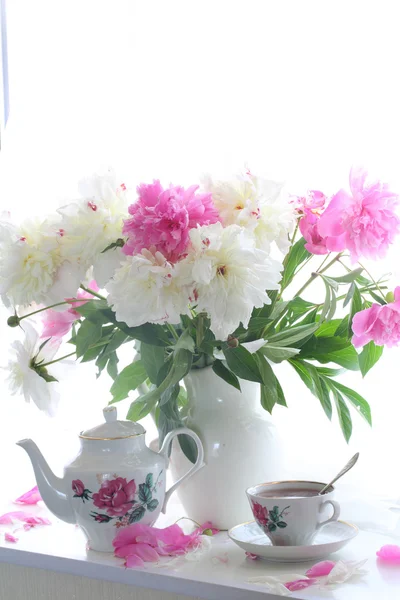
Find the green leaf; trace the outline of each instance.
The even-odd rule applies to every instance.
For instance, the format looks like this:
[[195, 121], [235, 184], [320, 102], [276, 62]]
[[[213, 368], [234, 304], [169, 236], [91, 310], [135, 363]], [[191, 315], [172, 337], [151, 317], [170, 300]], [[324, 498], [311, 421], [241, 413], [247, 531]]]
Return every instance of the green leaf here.
[[145, 507], [141, 505], [137, 506], [136, 506], [130, 514], [129, 517], [128, 524], [131, 524], [140, 521], [143, 517], [145, 513]]
[[376, 363], [380, 358], [383, 352], [383, 346], [378, 346], [371, 340], [367, 345], [365, 345], [362, 351], [358, 356], [359, 363], [361, 372], [364, 378], [367, 373]]
[[283, 390], [278, 379], [277, 380], [277, 391], [278, 395], [277, 404], [287, 407], [287, 405]]
[[143, 484], [139, 484], [139, 490], [138, 497], [139, 495], [139, 500], [144, 503], [149, 503], [152, 498], [152, 493], [150, 487], [146, 484], [148, 483], [141, 483]]
[[282, 347], [267, 343], [266, 345], [260, 348], [259, 352], [261, 353], [270, 360], [275, 363], [279, 363], [292, 357], [296, 355], [300, 352], [300, 349], [287, 347]]
[[241, 345], [236, 348], [225, 349], [224, 353], [229, 369], [234, 372], [235, 375], [240, 378], [261, 383], [263, 382], [257, 361], [249, 351]]
[[94, 299], [83, 303], [82, 305], [74, 307], [74, 310], [78, 312], [82, 316], [86, 319], [95, 322], [100, 322], [104, 324], [111, 322], [110, 318], [102, 311], [109, 309], [108, 302], [104, 300]]
[[128, 397], [130, 391], [134, 390], [147, 379], [147, 373], [141, 361], [133, 362], [122, 370], [115, 380], [110, 390], [110, 391], [113, 396], [112, 404], [120, 401]]
[[114, 380], [117, 378], [118, 374], [118, 367], [117, 367], [119, 360], [115, 351], [114, 353], [110, 355], [108, 360], [107, 367], [107, 371], [110, 377]]
[[[340, 323], [334, 332], [334, 336], [337, 337], [347, 337], [348, 335], [348, 331], [349, 315], [346, 315], [340, 322]], [[337, 320], [333, 320], [329, 323], [335, 323], [336, 321]]]
[[280, 332], [268, 337], [268, 343], [276, 344], [280, 346], [289, 346], [297, 342], [304, 340], [310, 336], [319, 328], [319, 324], [309, 324], [303, 325], [295, 326]]
[[329, 395], [329, 391], [321, 378], [316, 368], [308, 362], [296, 359], [294, 359], [289, 361], [305, 384], [315, 397], [320, 401], [321, 405], [329, 419], [331, 418], [332, 410]]
[[104, 351], [104, 346], [99, 345], [93, 348], [89, 348], [83, 355], [81, 359], [81, 363], [88, 362], [96, 359], [100, 353]]
[[38, 366], [34, 369], [38, 375], [48, 383], [54, 382], [58, 382], [58, 381], [54, 376], [50, 375], [45, 367], [42, 367]]
[[347, 305], [352, 299], [354, 295], [356, 289], [357, 289], [355, 284], [356, 283], [352, 282], [346, 295], [343, 302], [343, 307], [344, 309]]
[[226, 367], [224, 363], [220, 360], [216, 359], [212, 366], [213, 371], [221, 378], [229, 384], [241, 391], [240, 383], [238, 379], [235, 374]]
[[281, 521], [277, 523], [277, 527], [281, 528], [285, 528], [287, 527], [287, 523], [283, 521]]
[[129, 327], [124, 323], [115, 321], [115, 325], [130, 337], [149, 344], [160, 346], [170, 346], [170, 340], [163, 326], [149, 323], [136, 327]]
[[331, 301], [329, 310], [327, 316], [326, 314], [326, 319], [328, 322], [332, 319], [335, 314], [337, 305], [336, 296], [335, 292], [333, 288], [331, 288]]
[[188, 460], [194, 464], [196, 462], [198, 450], [195, 441], [191, 437], [185, 434], [179, 434], [178, 439], [179, 443], [182, 450]]
[[139, 398], [132, 403], [128, 412], [127, 418], [135, 421], [147, 415], [153, 408], [162, 395], [168, 388], [181, 380], [190, 370], [192, 362], [192, 353], [184, 349], [178, 350], [173, 359], [172, 365], [167, 375], [160, 385]]
[[325, 297], [320, 316], [321, 321], [324, 321], [327, 314], [329, 310], [331, 298], [331, 288], [328, 284], [324, 278], [325, 292]]
[[266, 359], [260, 353], [256, 353], [261, 374], [262, 374], [263, 382], [260, 387], [261, 393], [261, 406], [271, 414], [273, 408], [278, 401], [278, 392], [277, 379], [271, 367]]
[[147, 505], [147, 509], [151, 512], [153, 512], [158, 507], [159, 503], [160, 502], [156, 499], [152, 499]]
[[281, 286], [282, 290], [286, 288], [289, 285], [293, 278], [296, 270], [304, 261], [308, 259], [311, 255], [304, 246], [306, 242], [304, 238], [300, 238], [291, 248], [285, 260], [285, 268], [283, 274]]
[[124, 246], [125, 242], [122, 238], [118, 238], [115, 242], [109, 244], [101, 253], [104, 253], [112, 249], [117, 248], [121, 248]]
[[337, 277], [330, 277], [332, 280], [339, 284], [343, 284], [352, 283], [359, 277], [363, 270], [363, 268], [361, 267], [349, 272], [345, 275]]
[[351, 305], [349, 317], [349, 337], [351, 337], [353, 333], [352, 328], [352, 321], [355, 314], [359, 312], [363, 309], [361, 295], [357, 286], [355, 286], [353, 296], [351, 301]]
[[161, 346], [156, 346], [148, 344], [141, 342], [140, 349], [141, 361], [146, 370], [147, 373], [150, 380], [153, 384], [157, 384], [157, 377], [160, 370], [164, 363], [165, 355], [165, 349]]
[[146, 485], [150, 488], [154, 487], [153, 486], [153, 475], [154, 474], [150, 473], [146, 476]]
[[85, 319], [79, 328], [78, 332], [76, 336], [76, 353], [78, 358], [84, 355], [87, 350], [93, 345], [99, 341], [102, 335], [102, 321], [93, 321]]
[[340, 426], [344, 436], [348, 443], [352, 433], [352, 422], [350, 413], [348, 408], [343, 398], [334, 386], [331, 386], [331, 390], [336, 407], [338, 415]]
[[320, 375], [324, 375], [330, 377], [335, 377], [340, 375], [344, 373], [346, 371], [343, 369], [334, 369], [325, 367], [321, 367], [320, 366], [316, 367], [317, 371]]
[[316, 355], [315, 359], [322, 363], [327, 363], [332, 362], [337, 364], [347, 369], [355, 371], [359, 370], [358, 354], [353, 346], [350, 345], [347, 347], [339, 350]]
[[369, 405], [367, 401], [359, 394], [353, 390], [336, 381], [331, 380], [330, 384], [338, 389], [357, 410], [365, 419], [369, 425], [372, 425], [371, 410]]
[[176, 401], [179, 394], [179, 392], [180, 388], [179, 383], [174, 383], [176, 384], [171, 385], [162, 393], [160, 397], [159, 404], [160, 407], [170, 402], [174, 402]]
[[371, 290], [368, 290], [368, 292], [373, 299], [381, 305], [385, 305], [387, 304], [383, 298], [375, 293]]
[[276, 529], [276, 524], [272, 522], [269, 522], [268, 525], [268, 531], [270, 532], [274, 532]]
[[129, 339], [127, 335], [125, 333], [118, 329], [116, 329], [113, 333], [111, 338], [104, 350], [104, 355], [107, 355], [112, 353], [116, 350]]
[[290, 303], [290, 301], [282, 301], [282, 300], [276, 303], [275, 303], [274, 307], [270, 315], [270, 319], [272, 320], [276, 320], [284, 311]]
[[194, 353], [195, 349], [195, 343], [193, 339], [190, 334], [189, 329], [186, 329], [179, 338], [174, 345], [174, 353], [178, 352], [181, 349], [185, 349], [191, 352], [192, 353]]
[[330, 321], [322, 323], [314, 335], [318, 338], [321, 337], [329, 337], [334, 336], [338, 326], [340, 325], [341, 321], [341, 319], [334, 319]]
[[319, 274], [327, 285], [336, 291], [338, 290], [338, 285], [334, 279], [325, 275]]

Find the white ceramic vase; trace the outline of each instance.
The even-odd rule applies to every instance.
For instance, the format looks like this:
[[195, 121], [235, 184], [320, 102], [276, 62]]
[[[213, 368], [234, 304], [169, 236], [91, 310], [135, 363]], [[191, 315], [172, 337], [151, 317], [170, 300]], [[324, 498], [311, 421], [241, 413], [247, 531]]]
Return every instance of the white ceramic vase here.
[[[249, 486], [278, 479], [281, 475], [282, 444], [272, 418], [261, 406], [259, 384], [240, 379], [241, 393], [215, 374], [210, 366], [202, 369], [192, 370], [185, 380], [189, 401], [189, 410], [186, 425], [198, 434], [203, 444], [206, 466], [178, 489], [178, 495], [188, 516], [200, 523], [210, 520], [220, 529], [228, 529], [239, 523], [253, 519], [245, 491]], [[178, 443], [174, 443], [170, 466], [175, 482], [188, 470], [190, 463], [181, 450]]]

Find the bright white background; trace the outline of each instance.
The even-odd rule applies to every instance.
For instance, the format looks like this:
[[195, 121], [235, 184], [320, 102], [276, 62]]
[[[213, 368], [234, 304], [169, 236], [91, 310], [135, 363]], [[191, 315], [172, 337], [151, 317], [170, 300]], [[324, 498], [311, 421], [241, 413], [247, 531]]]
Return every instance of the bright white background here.
[[[329, 194], [346, 185], [351, 163], [361, 163], [400, 190], [400, 94], [399, 75], [400, 35], [396, 1], [344, 1], [178, 0], [159, 1], [41, 0], [11, 0], [7, 1], [11, 113], [0, 161], [0, 210], [10, 210], [17, 217], [53, 210], [65, 198], [73, 196], [79, 178], [103, 165], [113, 165], [127, 185], [159, 177], [166, 183], [194, 184], [202, 171], [236, 170], [246, 164], [272, 178], [285, 179], [293, 193], [301, 193], [308, 188], [319, 188]], [[341, 379], [367, 397], [373, 409], [374, 426], [371, 431], [355, 413], [352, 444], [347, 448], [336, 423], [331, 426], [315, 400], [286, 365], [281, 368], [283, 383], [290, 409], [276, 408], [275, 419], [288, 448], [286, 476], [326, 480], [355, 450], [361, 450], [360, 464], [347, 480], [369, 492], [400, 496], [398, 461], [399, 393], [399, 350], [385, 350], [382, 362], [363, 380], [355, 373]], [[59, 465], [74, 449], [74, 433], [101, 420], [100, 408], [109, 400], [107, 379], [95, 380], [93, 367], [69, 368], [61, 389], [63, 400], [59, 418], [49, 420], [1, 387], [0, 457], [7, 474], [22, 473], [14, 485], [22, 492], [34, 481], [24, 454], [12, 444], [21, 437], [33, 437], [48, 453], [51, 464]], [[394, 247], [386, 263], [371, 266], [375, 274], [393, 271], [392, 285], [400, 284], [397, 251]], [[13, 334], [2, 321], [0, 352], [1, 365], [7, 364], [7, 345]], [[123, 418], [126, 402], [119, 414]]]

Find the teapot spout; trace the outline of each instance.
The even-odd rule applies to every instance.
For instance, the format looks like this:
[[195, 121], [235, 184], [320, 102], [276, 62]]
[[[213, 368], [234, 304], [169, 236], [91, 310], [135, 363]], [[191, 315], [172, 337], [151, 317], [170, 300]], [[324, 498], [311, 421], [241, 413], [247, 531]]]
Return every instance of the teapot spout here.
[[36, 444], [30, 438], [18, 441], [17, 445], [21, 446], [28, 454], [32, 463], [39, 491], [44, 502], [49, 510], [58, 518], [69, 523], [76, 523], [74, 514], [66, 493], [65, 484], [64, 480], [59, 478], [54, 475]]

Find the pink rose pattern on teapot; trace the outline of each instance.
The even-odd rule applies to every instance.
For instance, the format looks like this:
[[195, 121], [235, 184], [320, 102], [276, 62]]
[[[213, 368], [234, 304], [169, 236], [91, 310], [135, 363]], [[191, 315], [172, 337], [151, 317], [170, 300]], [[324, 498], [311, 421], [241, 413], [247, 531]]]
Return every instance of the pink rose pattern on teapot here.
[[163, 471], [160, 472], [154, 484], [153, 473], [148, 473], [144, 482], [137, 485], [134, 479], [127, 481], [127, 479], [116, 475], [114, 479], [107, 479], [103, 481], [98, 491], [94, 492], [87, 488], [82, 481], [78, 479], [72, 481], [72, 489], [74, 493], [73, 497], [81, 499], [83, 503], [91, 500], [94, 507], [102, 510], [102, 512], [93, 511], [89, 514], [96, 522], [103, 523], [108, 523], [114, 519], [114, 526], [119, 527], [126, 526], [141, 520], [145, 514], [147, 510], [151, 512], [157, 509], [159, 502], [157, 499], [153, 498], [153, 494], [162, 483], [160, 477]]

